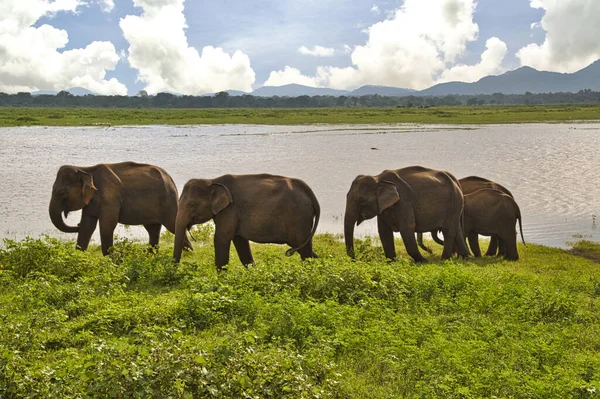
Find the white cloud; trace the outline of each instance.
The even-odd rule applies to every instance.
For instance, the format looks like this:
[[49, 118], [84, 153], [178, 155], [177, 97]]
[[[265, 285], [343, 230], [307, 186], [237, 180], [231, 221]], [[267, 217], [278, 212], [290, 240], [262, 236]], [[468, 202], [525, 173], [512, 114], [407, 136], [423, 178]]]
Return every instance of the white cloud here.
[[480, 63], [473, 65], [466, 65], [462, 64], [456, 65], [451, 68], [444, 71], [438, 81], [439, 82], [461, 81], [464, 82], [474, 82], [488, 75], [496, 75], [503, 72], [501, 64], [507, 53], [507, 47], [505, 43], [496, 37], [492, 37], [486, 41], [486, 50], [482, 53]]
[[115, 5], [114, 2], [114, 0], [98, 0], [103, 11], [105, 12], [109, 12], [113, 10]]
[[334, 55], [335, 51], [333, 48], [328, 48], [316, 45], [311, 49], [308, 48], [304, 46], [302, 46], [298, 49], [298, 53], [299, 52], [306, 55], [317, 56], [327, 57], [332, 56]]
[[[532, 8], [544, 9], [545, 13], [540, 23], [542, 28], [547, 32], [544, 42], [540, 45], [533, 43], [522, 48], [516, 53], [522, 64], [541, 70], [561, 72], [574, 72], [586, 66], [600, 57], [600, 22], [600, 0], [531, 0], [530, 4]], [[532, 28], [540, 26], [533, 23]]]
[[138, 71], [138, 79], [146, 83], [145, 90], [150, 94], [163, 91], [194, 95], [231, 89], [251, 92], [251, 86], [255, 79], [255, 74], [250, 65], [249, 57], [240, 51], [235, 51], [231, 56], [222, 49], [209, 46], [203, 47], [201, 54], [194, 47], [189, 47], [185, 33], [187, 27], [183, 10], [183, 0], [134, 0], [134, 5], [143, 9], [142, 16], [129, 15], [120, 20], [120, 26], [126, 39], [129, 43], [128, 60], [130, 65]]
[[318, 79], [314, 77], [310, 77], [302, 74], [300, 70], [293, 67], [287, 66], [281, 71], [272, 71], [268, 79], [264, 84], [264, 86], [280, 86], [290, 84], [299, 84], [312, 87], [320, 87], [320, 83]]
[[76, 13], [79, 6], [85, 4], [78, 0], [57, 0], [53, 2], [46, 0], [1, 0], [0, 5], [0, 91], [12, 93], [19, 91], [54, 90], [63, 90], [73, 87], [80, 86], [100, 94], [127, 94], [127, 88], [115, 79], [105, 80], [106, 71], [114, 69], [119, 60], [114, 45], [109, 42], [93, 42], [84, 48], [58, 52], [68, 44], [68, 34], [65, 30], [57, 29], [47, 23], [38, 27], [33, 26], [42, 16], [52, 16], [59, 12], [67, 12]]
[[374, 4], [370, 10], [373, 14], [378, 15], [380, 14], [380, 10], [378, 6]]
[[[368, 28], [368, 39], [365, 45], [355, 47], [351, 55], [352, 66], [344, 68], [325, 66], [318, 67], [314, 77], [302, 75], [297, 69], [288, 67], [272, 73], [265, 85], [271, 84], [274, 80], [298, 83], [309, 81], [318, 86], [340, 89], [350, 89], [367, 84], [376, 84], [421, 89], [431, 86], [445, 70], [452, 67], [458, 58], [464, 54], [467, 43], [477, 39], [478, 27], [473, 21], [475, 0], [406, 0], [402, 6], [393, 13], [391, 17]], [[498, 70], [503, 59], [498, 42], [492, 40], [488, 49], [482, 56], [482, 64], [463, 73], [470, 76], [484, 70]], [[456, 69], [452, 74], [458, 74], [460, 69]]]

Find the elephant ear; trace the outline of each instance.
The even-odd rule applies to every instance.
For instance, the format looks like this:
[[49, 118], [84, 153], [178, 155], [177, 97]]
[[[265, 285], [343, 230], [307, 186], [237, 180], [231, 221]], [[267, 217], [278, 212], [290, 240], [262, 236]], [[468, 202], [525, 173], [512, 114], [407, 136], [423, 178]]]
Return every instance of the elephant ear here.
[[82, 193], [84, 204], [88, 205], [91, 200], [94, 196], [97, 190], [94, 184], [92, 175], [91, 174], [81, 170], [78, 170], [77, 173], [81, 175], [82, 187]]
[[400, 200], [400, 196], [394, 183], [385, 180], [378, 183], [377, 201], [378, 199], [379, 215], [386, 209], [390, 207]]
[[231, 193], [228, 188], [224, 185], [219, 183], [213, 183], [211, 186], [211, 199], [210, 197], [211, 208], [213, 215], [217, 214], [227, 207], [233, 200]]

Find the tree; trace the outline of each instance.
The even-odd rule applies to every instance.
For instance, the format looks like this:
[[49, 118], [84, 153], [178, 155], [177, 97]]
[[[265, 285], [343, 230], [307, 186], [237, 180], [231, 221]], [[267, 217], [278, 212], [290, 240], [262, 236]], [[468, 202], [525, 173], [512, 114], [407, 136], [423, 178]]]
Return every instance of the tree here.
[[172, 102], [175, 97], [174, 95], [170, 93], [160, 92], [161, 93], [157, 93], [153, 100], [153, 103], [155, 106], [164, 107], [170, 106]]
[[224, 91], [223, 91], [216, 93], [214, 97], [214, 104], [218, 107], [227, 107], [229, 100], [230, 94]]
[[342, 107], [340, 106], [345, 106], [348, 99], [348, 97], [344, 96], [338, 96], [336, 100], [336, 105]]

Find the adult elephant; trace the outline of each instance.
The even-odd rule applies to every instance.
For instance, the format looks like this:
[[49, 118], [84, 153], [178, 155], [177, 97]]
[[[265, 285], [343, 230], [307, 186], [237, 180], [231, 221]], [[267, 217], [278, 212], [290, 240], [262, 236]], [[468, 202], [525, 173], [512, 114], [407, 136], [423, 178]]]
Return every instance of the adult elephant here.
[[471, 249], [476, 256], [480, 256], [480, 252], [478, 240], [478, 235], [497, 237], [501, 247], [506, 247], [504, 255], [505, 259], [517, 261], [519, 258], [517, 247], [517, 239], [515, 233], [515, 225], [518, 220], [522, 240], [525, 245], [522, 229], [522, 222], [520, 210], [514, 198], [501, 191], [493, 189], [485, 188], [466, 195], [464, 197], [465, 204], [464, 221], [464, 234], [467, 236]]
[[195, 225], [214, 219], [215, 227], [214, 243], [216, 268], [219, 272], [229, 261], [230, 243], [233, 242], [241, 262], [245, 265], [254, 264], [249, 242], [288, 244], [293, 248], [285, 253], [290, 256], [297, 251], [303, 259], [317, 256], [312, 249], [312, 238], [316, 230], [320, 215], [320, 206], [313, 192], [305, 182], [298, 179], [266, 174], [250, 175], [228, 175], [212, 179], [193, 179], [186, 182], [179, 201], [179, 211], [177, 216], [174, 251], [174, 258], [178, 263], [181, 259], [183, 240], [188, 229]]
[[441, 259], [448, 259], [452, 256], [453, 244], [457, 245], [459, 256], [468, 257], [469, 253], [465, 243], [461, 227], [461, 218], [463, 207], [463, 197], [459, 183], [450, 173], [417, 166], [413, 166], [395, 170], [387, 170], [376, 176], [361, 175], [355, 178], [347, 195], [344, 223], [346, 250], [348, 255], [354, 258], [354, 246], [353, 242], [354, 226], [365, 220], [377, 217], [378, 231], [386, 257], [394, 260], [396, 256], [393, 232], [400, 232], [408, 254], [417, 262], [427, 262], [419, 251], [415, 237], [415, 232], [424, 232], [441, 229], [446, 239]]
[[[114, 230], [118, 223], [133, 225], [143, 225], [148, 232], [150, 246], [157, 247], [159, 241], [161, 226], [165, 226], [171, 232], [175, 233], [175, 221], [177, 213], [177, 189], [171, 177], [162, 169], [156, 166], [131, 162], [109, 164], [100, 164], [89, 167], [65, 165], [59, 168], [53, 187], [49, 208], [50, 218], [55, 227], [66, 233], [77, 233], [77, 249], [86, 250], [92, 235], [99, 221], [102, 252], [106, 256], [113, 243]], [[68, 213], [82, 209], [81, 220], [77, 227], [65, 225], [61, 212], [67, 217]], [[185, 247], [192, 249], [190, 242], [185, 237]]]
[[[505, 187], [498, 183], [478, 176], [469, 176], [459, 180], [463, 194], [466, 195], [482, 189], [494, 189], [500, 191], [514, 199], [514, 197], [510, 191]], [[485, 255], [487, 256], [504, 255], [506, 248], [498, 245], [498, 240], [496, 236], [491, 236], [489, 245]], [[427, 252], [432, 253], [432, 250], [423, 243], [423, 233], [417, 233], [417, 239], [419, 246]], [[437, 231], [432, 231], [431, 233], [433, 241], [444, 246], [444, 242], [437, 235]], [[477, 257], [481, 256], [480, 250], [479, 252], [473, 254]]]

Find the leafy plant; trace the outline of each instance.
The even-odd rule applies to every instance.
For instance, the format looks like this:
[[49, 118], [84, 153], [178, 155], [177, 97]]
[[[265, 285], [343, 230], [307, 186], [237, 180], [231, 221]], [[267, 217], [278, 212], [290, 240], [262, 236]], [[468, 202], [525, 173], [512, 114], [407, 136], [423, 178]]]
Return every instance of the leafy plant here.
[[[357, 240], [355, 261], [347, 257], [340, 237], [317, 235], [313, 247], [322, 257], [301, 262], [298, 256], [286, 257], [280, 245], [253, 245], [256, 265], [245, 268], [232, 253], [229, 271], [216, 274], [212, 245], [197, 245], [194, 252], [185, 253], [180, 265], [171, 261], [172, 238], [164, 234], [158, 253], [145, 245], [119, 238], [109, 256], [103, 257], [96, 246], [85, 252], [75, 250], [74, 243], [47, 238], [5, 242], [0, 261], [0, 397], [84, 397], [345, 398], [435, 397], [596, 398], [600, 387], [600, 270], [596, 263], [563, 250], [532, 245], [520, 249], [524, 259], [515, 263], [493, 257], [470, 261], [454, 260], [441, 262], [433, 255], [426, 266], [411, 263], [398, 242], [399, 261], [388, 262], [374, 239]], [[204, 227], [197, 233], [199, 241], [210, 243], [211, 227]]]

